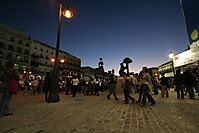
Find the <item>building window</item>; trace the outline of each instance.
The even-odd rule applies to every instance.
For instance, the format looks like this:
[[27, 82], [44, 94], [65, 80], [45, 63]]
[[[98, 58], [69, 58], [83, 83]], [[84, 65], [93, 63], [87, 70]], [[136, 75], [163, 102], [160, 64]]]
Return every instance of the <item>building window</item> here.
[[8, 50], [14, 51], [14, 47], [11, 45], [9, 45]]
[[13, 42], [14, 42], [14, 37], [10, 37], [10, 41]]
[[29, 47], [29, 43], [26, 43], [26, 47]]
[[22, 44], [22, 40], [20, 40], [19, 39], [18, 44]]
[[43, 51], [42, 47], [41, 50], [42, 51]]
[[43, 58], [43, 54], [40, 54], [40, 57]]
[[10, 53], [8, 53], [6, 58], [8, 59], [12, 59], [13, 58], [13, 54], [9, 52]]
[[48, 50], [45, 51], [48, 53]]
[[54, 55], [53, 51], [51, 54]]
[[0, 58], [3, 58], [3, 53], [4, 52], [0, 51]]
[[25, 56], [24, 57], [24, 62], [28, 63], [29, 61], [29, 57]]
[[49, 60], [49, 58], [50, 57], [46, 56], [46, 59]]
[[22, 53], [22, 48], [18, 47], [17, 50], [18, 53]]
[[0, 42], [0, 48], [4, 48], [4, 43], [2, 42]]
[[35, 51], [37, 48], [38, 47], [34, 47]]
[[29, 50], [25, 50], [25, 52], [24, 53], [28, 55], [30, 54], [30, 51]]
[[16, 61], [20, 61], [20, 57], [21, 59], [20, 55], [17, 54], [16, 57]]

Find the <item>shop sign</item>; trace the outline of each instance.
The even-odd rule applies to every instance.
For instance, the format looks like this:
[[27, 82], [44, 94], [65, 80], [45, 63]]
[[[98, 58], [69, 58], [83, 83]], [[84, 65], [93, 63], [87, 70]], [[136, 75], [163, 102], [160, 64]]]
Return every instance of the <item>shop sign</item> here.
[[199, 47], [196, 47], [196, 48], [185, 51], [175, 56], [173, 61], [174, 63], [174, 67], [178, 67], [189, 64], [196, 62], [199, 60]]

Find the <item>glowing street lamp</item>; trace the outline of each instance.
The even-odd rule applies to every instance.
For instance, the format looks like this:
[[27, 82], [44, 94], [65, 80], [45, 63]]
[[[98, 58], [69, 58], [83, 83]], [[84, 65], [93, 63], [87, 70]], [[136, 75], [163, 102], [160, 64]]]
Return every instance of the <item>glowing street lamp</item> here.
[[173, 59], [174, 55], [171, 51], [169, 54], [169, 58], [172, 59]]
[[64, 16], [69, 19], [73, 17], [73, 13], [68, 7], [67, 9], [63, 11], [63, 16]]
[[59, 0], [59, 5], [58, 10], [59, 8], [58, 21], [57, 37], [56, 50], [55, 59], [54, 63], [55, 62], [52, 73], [52, 77], [51, 88], [50, 87], [49, 93], [48, 102], [53, 103], [58, 102], [60, 101], [59, 94], [59, 72], [60, 74], [59, 65], [59, 57], [60, 41], [60, 31], [61, 27], [60, 23], [61, 21], [62, 15], [66, 17], [67, 18], [72, 18], [73, 16], [73, 14], [71, 10], [70, 11], [68, 6], [66, 10], [63, 10], [62, 4], [62, 0]]
[[60, 62], [63, 63], [66, 61], [63, 59], [61, 59]]
[[55, 62], [55, 58], [51, 58], [50, 62], [51, 61], [53, 64]]

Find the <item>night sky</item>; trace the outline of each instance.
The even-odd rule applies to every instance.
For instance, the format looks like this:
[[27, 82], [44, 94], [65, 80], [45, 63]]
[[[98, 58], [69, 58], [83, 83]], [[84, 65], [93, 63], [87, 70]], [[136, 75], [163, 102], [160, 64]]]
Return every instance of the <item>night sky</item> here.
[[[178, 0], [64, 0], [64, 4], [69, 4], [74, 13], [74, 18], [70, 20], [62, 17], [61, 26], [61, 39], [60, 48], [65, 51], [80, 58], [82, 62], [82, 66], [90, 66], [96, 68], [100, 57], [102, 57], [104, 62], [105, 71], [111, 70], [112, 68], [116, 69], [116, 74], [119, 71], [120, 64], [125, 57], [129, 57], [134, 61], [130, 65], [130, 71], [139, 72], [143, 66], [152, 67], [156, 67], [170, 60], [167, 54], [171, 51], [177, 54], [183, 51], [187, 48], [189, 41], [182, 15], [182, 11]], [[4, 24], [31, 35], [32, 38], [48, 44], [54, 47], [56, 46], [57, 22], [58, 18], [57, 11], [58, 0], [17, 0], [7, 1], [3, 0], [0, 5], [0, 22]]]

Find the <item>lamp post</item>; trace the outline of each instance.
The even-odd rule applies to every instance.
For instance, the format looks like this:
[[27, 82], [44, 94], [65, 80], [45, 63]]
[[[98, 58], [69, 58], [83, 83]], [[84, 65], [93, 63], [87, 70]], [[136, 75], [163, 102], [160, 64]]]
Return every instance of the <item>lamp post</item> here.
[[174, 58], [174, 55], [171, 51], [169, 54], [169, 58], [171, 59], [172, 67], [173, 76], [175, 76], [175, 70], [173, 58]]
[[190, 45], [192, 41], [191, 40], [189, 36], [189, 31], [187, 23], [187, 19], [186, 18], [184, 9], [182, 0], [179, 0], [181, 9], [182, 11], [182, 15], [185, 25], [185, 27], [188, 37]]
[[72, 10], [71, 12], [68, 6], [67, 9], [63, 11], [62, 0], [59, 0], [59, 4], [58, 9], [59, 9], [58, 14], [58, 21], [57, 38], [56, 47], [55, 62], [52, 73], [51, 77], [52, 76], [51, 88], [49, 89], [49, 93], [48, 102], [51, 103], [58, 102], [60, 101], [59, 94], [59, 72], [60, 74], [59, 65], [59, 57], [60, 41], [60, 35], [61, 23], [60, 25], [62, 15], [63, 15], [67, 18], [72, 18], [73, 16]]

